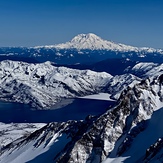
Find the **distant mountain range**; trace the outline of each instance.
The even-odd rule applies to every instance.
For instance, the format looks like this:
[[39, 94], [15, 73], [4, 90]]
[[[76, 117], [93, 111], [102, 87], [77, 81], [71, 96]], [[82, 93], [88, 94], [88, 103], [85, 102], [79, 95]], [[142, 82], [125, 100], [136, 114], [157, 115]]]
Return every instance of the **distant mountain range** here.
[[8, 47], [0, 48], [0, 60], [8, 59], [15, 60], [20, 60], [28, 62], [40, 62], [51, 61], [57, 64], [90, 64], [111, 58], [116, 59], [116, 58], [120, 59], [125, 58], [129, 59], [133, 61], [150, 61], [157, 62], [161, 63], [163, 60], [163, 50], [159, 49], [149, 48], [145, 47], [141, 48], [131, 46], [123, 45], [125, 44], [115, 43], [110, 41], [104, 40], [94, 34], [90, 33], [88, 34], [80, 34], [74, 37], [71, 41], [64, 43], [56, 45], [51, 45], [32, 47], [29, 48], [25, 47]]

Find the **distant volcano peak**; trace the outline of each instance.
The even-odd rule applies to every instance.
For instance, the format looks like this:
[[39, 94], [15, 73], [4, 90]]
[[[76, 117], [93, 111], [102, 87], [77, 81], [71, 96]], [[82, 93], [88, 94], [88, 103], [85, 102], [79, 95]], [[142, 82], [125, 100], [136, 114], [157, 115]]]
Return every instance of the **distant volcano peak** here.
[[69, 41], [68, 42], [54, 45], [40, 46], [34, 47], [37, 48], [43, 48], [41, 47], [48, 48], [64, 49], [68, 49], [85, 50], [103, 50], [125, 52], [129, 52], [133, 51], [138, 52], [156, 52], [163, 53], [161, 49], [156, 49], [145, 47], [140, 48], [123, 44], [119, 43], [116, 43], [112, 41], [105, 40], [93, 33], [90, 33], [86, 34], [79, 34], [77, 35]]
[[83, 49], [98, 50], [111, 50], [124, 51], [134, 49], [134, 50], [138, 48], [136, 48], [131, 46], [127, 46], [122, 44], [113, 43], [115, 42], [105, 40], [98, 36], [93, 33], [90, 33], [86, 34], [79, 34], [72, 39], [71, 41], [61, 44], [55, 45], [56, 48], [63, 49], [77, 49], [79, 50]]

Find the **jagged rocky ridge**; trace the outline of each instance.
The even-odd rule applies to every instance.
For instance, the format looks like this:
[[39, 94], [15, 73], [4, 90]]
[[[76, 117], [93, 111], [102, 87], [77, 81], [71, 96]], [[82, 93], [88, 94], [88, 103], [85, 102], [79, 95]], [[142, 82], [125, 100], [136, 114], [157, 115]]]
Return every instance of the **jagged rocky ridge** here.
[[[13, 163], [21, 161], [30, 163], [31, 162], [56, 162], [60, 163], [67, 162], [71, 162], [75, 163], [82, 162], [90, 163], [101, 162], [109, 162], [109, 158], [115, 158], [121, 156], [127, 159], [123, 162], [150, 162], [156, 155], [155, 151], [159, 149], [159, 159], [162, 160], [162, 150], [160, 150], [161, 142], [156, 143], [154, 151], [151, 145], [155, 143], [163, 134], [161, 131], [150, 138], [141, 137], [141, 134], [149, 132], [157, 131], [157, 129], [151, 127], [152, 122], [155, 121], [152, 117], [157, 111], [162, 115], [161, 109], [163, 106], [163, 102], [162, 98], [163, 94], [163, 75], [156, 75], [152, 78], [143, 80], [133, 86], [123, 90], [118, 100], [117, 105], [112, 108], [102, 115], [98, 117], [94, 117], [88, 116], [85, 120], [80, 122], [72, 121], [61, 123], [51, 123], [30, 135], [27, 139], [19, 142], [14, 142], [3, 148], [1, 151], [0, 161], [4, 163], [10, 162], [11, 158]], [[134, 148], [134, 140], [139, 146], [139, 148]], [[137, 151], [137, 155], [130, 153], [133, 149]], [[143, 139], [143, 144], [138, 144], [141, 139]], [[23, 150], [23, 154], [18, 156]]]
[[81, 70], [71, 69], [64, 67], [58, 67], [52, 66], [51, 62], [47, 62], [40, 64], [29, 64], [24, 62], [12, 61], [7, 60], [0, 62], [0, 99], [3, 100], [18, 102], [29, 104], [36, 108], [47, 108], [53, 105], [58, 102], [63, 98], [69, 98], [97, 93], [103, 89], [106, 85], [112, 76], [109, 74], [104, 72], [98, 73], [93, 71], [87, 70]]

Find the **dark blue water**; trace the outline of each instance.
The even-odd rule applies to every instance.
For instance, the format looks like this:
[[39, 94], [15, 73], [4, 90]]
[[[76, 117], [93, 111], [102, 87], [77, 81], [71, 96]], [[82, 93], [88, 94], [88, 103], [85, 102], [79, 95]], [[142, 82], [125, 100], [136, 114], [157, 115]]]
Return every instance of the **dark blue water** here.
[[[84, 119], [88, 115], [98, 115], [104, 113], [109, 107], [109, 106], [114, 104], [114, 102], [110, 101], [97, 100], [83, 99], [74, 99], [71, 103], [67, 105], [60, 108], [57, 106], [52, 107], [51, 110], [35, 110], [33, 109], [28, 105], [16, 103], [6, 102], [0, 102], [0, 122], [9, 123], [13, 122], [14, 123], [22, 123], [26, 122], [31, 123], [42, 123], [55, 122], [71, 120], [80, 120]], [[67, 103], [64, 101], [61, 104]]]

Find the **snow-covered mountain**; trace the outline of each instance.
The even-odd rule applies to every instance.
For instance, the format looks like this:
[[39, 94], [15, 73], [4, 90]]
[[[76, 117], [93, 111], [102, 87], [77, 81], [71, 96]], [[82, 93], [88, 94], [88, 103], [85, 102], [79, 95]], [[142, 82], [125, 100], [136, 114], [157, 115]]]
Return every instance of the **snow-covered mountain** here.
[[14, 142], [1, 149], [0, 162], [6, 163], [10, 162], [14, 163], [21, 162], [35, 163], [40, 162], [46, 162], [50, 163], [55, 162], [59, 163], [68, 162], [79, 163], [77, 162], [89, 163], [87, 162], [95, 163], [104, 161], [106, 163], [123, 161], [124, 162], [162, 162], [163, 158], [162, 143], [163, 132], [162, 128], [163, 104], [162, 96], [163, 98], [163, 78], [159, 70], [159, 73], [156, 72], [154, 77], [144, 79], [139, 82], [129, 86], [124, 90], [122, 92], [116, 105], [101, 115], [96, 117], [89, 116], [83, 121], [71, 121], [60, 123], [51, 123], [30, 135], [29, 137], [24, 140]]
[[161, 52], [163, 50], [157, 50], [153, 48], [142, 47], [142, 48], [135, 47], [123, 44], [105, 40], [96, 35], [92, 33], [87, 33], [89, 34], [80, 34], [76, 36], [71, 40], [68, 42], [60, 44], [43, 46], [38, 46], [34, 48], [36, 48], [45, 47], [43, 48], [48, 48], [65, 49], [70, 49], [85, 50], [83, 49], [90, 50], [103, 50], [120, 51], [124, 51], [122, 52], [129, 51], [143, 51], [154, 52], [159, 51]]
[[71, 41], [61, 44], [49, 46], [44, 46], [47, 48], [67, 49], [73, 49], [82, 50], [86, 49], [93, 50], [107, 50], [124, 51], [137, 51], [138, 49], [138, 48], [130, 46], [129, 46], [122, 44], [117, 44], [113, 42], [105, 40], [104, 40], [98, 36], [92, 33], [87, 33], [89, 34], [80, 34], [74, 37]]
[[32, 105], [33, 107], [40, 108], [47, 108], [57, 103], [63, 98], [70, 98], [80, 96], [87, 95], [100, 92], [107, 84], [112, 77], [110, 74], [104, 72], [98, 73], [93, 71], [87, 70], [81, 70], [71, 69], [64, 67], [57, 67], [53, 66], [50, 62], [46, 62], [41, 64], [29, 64], [24, 62], [12, 61], [7, 60], [0, 62], [0, 99], [3, 100], [18, 102]]

